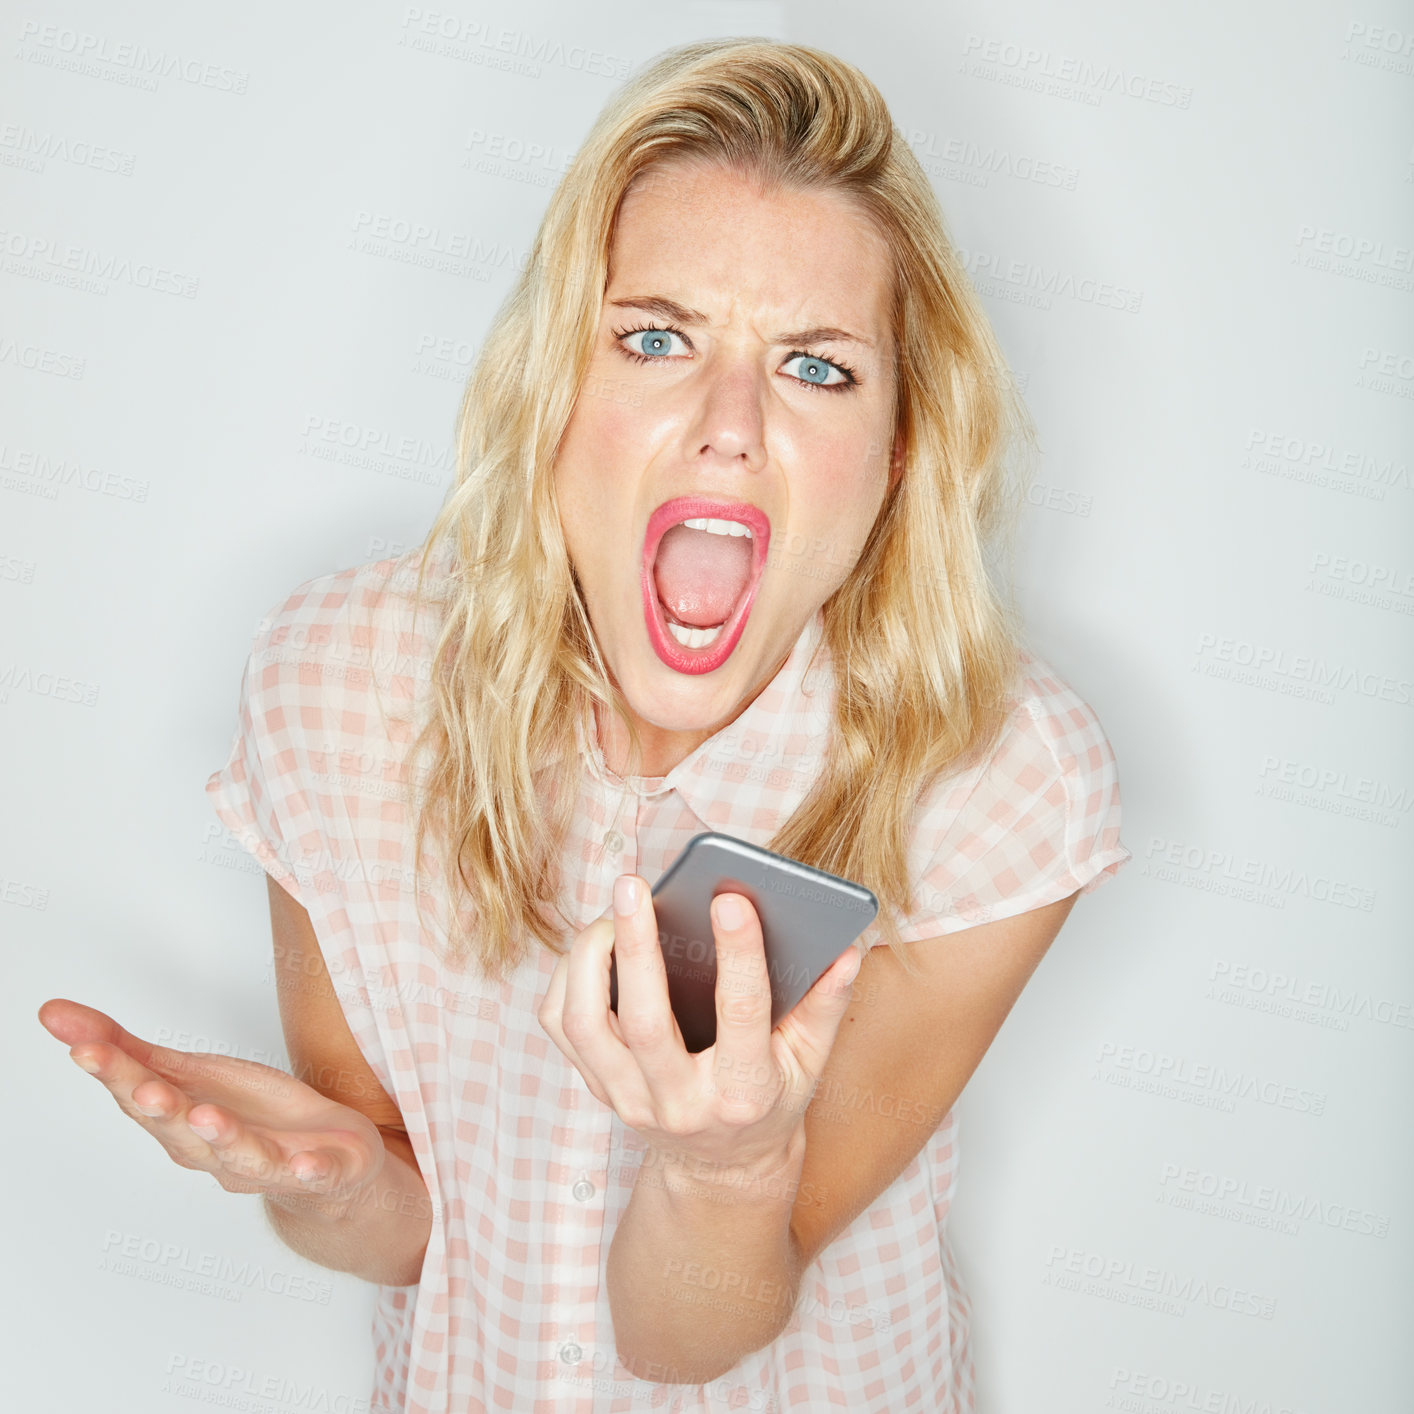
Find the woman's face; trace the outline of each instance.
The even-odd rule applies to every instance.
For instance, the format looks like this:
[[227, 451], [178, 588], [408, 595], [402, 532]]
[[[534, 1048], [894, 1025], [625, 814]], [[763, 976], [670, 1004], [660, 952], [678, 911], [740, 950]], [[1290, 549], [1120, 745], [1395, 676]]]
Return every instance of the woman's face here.
[[894, 449], [891, 260], [872, 221], [834, 192], [761, 194], [755, 182], [723, 168], [678, 164], [641, 178], [622, 203], [610, 255], [610, 276], [591, 363], [557, 459], [554, 478], [561, 523], [601, 652], [645, 739], [644, 774], [660, 774], [741, 713], [778, 671], [810, 617], [851, 573], [888, 490]]

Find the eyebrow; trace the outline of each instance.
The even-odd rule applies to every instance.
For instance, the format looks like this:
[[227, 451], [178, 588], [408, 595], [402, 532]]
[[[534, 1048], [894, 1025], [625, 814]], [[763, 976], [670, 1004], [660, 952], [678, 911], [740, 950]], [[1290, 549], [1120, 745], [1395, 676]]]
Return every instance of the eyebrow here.
[[[611, 306], [633, 308], [671, 320], [680, 324], [702, 326], [709, 322], [706, 315], [662, 296], [633, 296], [609, 301]], [[834, 326], [816, 326], [810, 328], [775, 335], [772, 342], [780, 344], [810, 344], [828, 342], [857, 344], [871, 349], [875, 347], [871, 340]]]

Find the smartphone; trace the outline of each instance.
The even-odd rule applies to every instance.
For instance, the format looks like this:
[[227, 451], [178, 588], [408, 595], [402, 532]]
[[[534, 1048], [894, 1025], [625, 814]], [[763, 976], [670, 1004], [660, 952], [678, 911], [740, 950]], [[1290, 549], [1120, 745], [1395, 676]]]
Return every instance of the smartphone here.
[[[687, 1050], [694, 1054], [714, 1044], [716, 1033], [715, 995], [717, 975], [714, 936], [709, 908], [718, 893], [738, 893], [752, 902], [760, 920], [772, 997], [771, 1022], [773, 1029], [847, 947], [870, 925], [879, 910], [876, 896], [865, 887], [718, 831], [695, 835], [652, 888], [652, 900], [665, 964], [670, 1002]], [[617, 1012], [617, 963], [611, 953], [610, 1007]]]

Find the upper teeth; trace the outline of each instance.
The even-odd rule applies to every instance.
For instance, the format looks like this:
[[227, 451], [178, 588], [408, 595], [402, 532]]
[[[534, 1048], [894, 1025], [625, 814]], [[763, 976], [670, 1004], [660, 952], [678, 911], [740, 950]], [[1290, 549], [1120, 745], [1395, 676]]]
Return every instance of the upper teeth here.
[[736, 521], [714, 518], [694, 518], [682, 522], [689, 528], [707, 531], [711, 533], [752, 538], [752, 533], [749, 527]]

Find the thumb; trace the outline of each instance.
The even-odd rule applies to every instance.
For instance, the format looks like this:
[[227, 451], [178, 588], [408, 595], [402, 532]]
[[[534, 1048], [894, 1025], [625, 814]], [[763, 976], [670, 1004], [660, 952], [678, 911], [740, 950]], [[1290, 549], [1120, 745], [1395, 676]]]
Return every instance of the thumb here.
[[816, 981], [782, 1025], [792, 1032], [792, 1047], [802, 1066], [813, 1080], [822, 1073], [843, 1017], [850, 1004], [852, 984], [862, 966], [863, 958], [856, 946], [852, 943]]
[[863, 958], [860, 950], [851, 943], [818, 980], [812, 990], [822, 989], [834, 1007], [841, 1013], [847, 1009], [850, 1001], [850, 989], [862, 966]]

